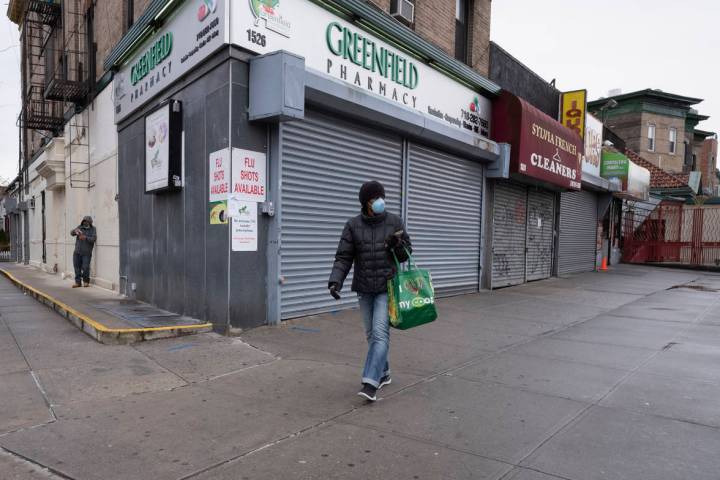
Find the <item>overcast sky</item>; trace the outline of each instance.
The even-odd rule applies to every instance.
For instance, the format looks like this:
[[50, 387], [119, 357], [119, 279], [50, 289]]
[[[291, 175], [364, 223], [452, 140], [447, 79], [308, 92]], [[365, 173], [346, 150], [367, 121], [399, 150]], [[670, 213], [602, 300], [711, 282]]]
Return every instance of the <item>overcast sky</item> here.
[[546, 80], [556, 79], [556, 86], [561, 90], [587, 89], [591, 100], [607, 95], [609, 90], [619, 88], [624, 93], [650, 88], [706, 100], [694, 107], [702, 114], [712, 116], [709, 120], [700, 123], [698, 129], [720, 132], [720, 3], [716, 0], [695, 0], [684, 2], [665, 0], [492, 0], [491, 39]]
[[[695, 108], [701, 113], [712, 117], [700, 124], [698, 128], [720, 132], [720, 3], [715, 0], [694, 0], [684, 3], [667, 0], [493, 0], [491, 38], [549, 82], [554, 77], [560, 90], [588, 89], [590, 100], [605, 96], [610, 89], [619, 88], [626, 92], [649, 88], [706, 99]], [[17, 27], [6, 18], [7, 4], [3, 1], [0, 6], [0, 180], [14, 178], [17, 173], [17, 132], [15, 122], [20, 109], [19, 85], [20, 81], [18, 37]]]
[[0, 2], [0, 184], [13, 179], [17, 175], [18, 157], [18, 131], [16, 125], [16, 120], [21, 108], [20, 95], [20, 51], [18, 45], [18, 33], [17, 26], [11, 23], [6, 15], [7, 7], [7, 2]]

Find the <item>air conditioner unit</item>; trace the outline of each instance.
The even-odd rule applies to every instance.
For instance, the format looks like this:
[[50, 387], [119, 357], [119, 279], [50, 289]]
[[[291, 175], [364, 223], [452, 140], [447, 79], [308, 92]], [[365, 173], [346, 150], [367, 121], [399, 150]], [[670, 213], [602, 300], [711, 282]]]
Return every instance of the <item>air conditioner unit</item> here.
[[413, 1], [409, 0], [391, 0], [390, 13], [395, 18], [408, 25], [411, 25], [414, 21], [414, 5]]

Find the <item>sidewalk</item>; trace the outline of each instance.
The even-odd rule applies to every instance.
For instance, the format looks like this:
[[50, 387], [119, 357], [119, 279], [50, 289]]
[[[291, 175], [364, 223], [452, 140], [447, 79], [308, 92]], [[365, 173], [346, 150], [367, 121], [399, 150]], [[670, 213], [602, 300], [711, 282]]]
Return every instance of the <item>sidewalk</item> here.
[[439, 321], [407, 332], [392, 331], [391, 361], [393, 383], [381, 391], [379, 402], [367, 404], [356, 395], [365, 352], [364, 335], [357, 310], [317, 316], [248, 331], [239, 339], [207, 334], [122, 346], [98, 345], [0, 278], [0, 384], [4, 389], [0, 406], [0, 479], [6, 472], [25, 471], [25, 461], [35, 469], [22, 480], [46, 468], [46, 478], [95, 479], [233, 479], [330, 479], [657, 480], [716, 480], [720, 430], [720, 274], [621, 265], [606, 273], [590, 273], [485, 293], [438, 300]]
[[71, 288], [72, 283], [34, 268], [14, 263], [0, 263], [0, 275], [5, 276], [20, 289], [55, 311], [93, 338], [102, 343], [110, 344], [127, 343], [160, 338], [168, 338], [212, 330], [211, 324], [161, 310], [141, 302], [127, 299], [114, 292], [93, 286], [86, 288]]

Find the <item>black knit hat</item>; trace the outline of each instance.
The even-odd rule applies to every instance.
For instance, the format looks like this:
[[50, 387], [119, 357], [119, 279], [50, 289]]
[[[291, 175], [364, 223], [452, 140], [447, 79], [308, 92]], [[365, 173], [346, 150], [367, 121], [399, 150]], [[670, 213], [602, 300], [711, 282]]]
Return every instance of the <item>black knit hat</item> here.
[[382, 184], [376, 181], [369, 181], [362, 185], [359, 191], [359, 200], [364, 209], [370, 200], [380, 197], [385, 198], [385, 192], [384, 188]]

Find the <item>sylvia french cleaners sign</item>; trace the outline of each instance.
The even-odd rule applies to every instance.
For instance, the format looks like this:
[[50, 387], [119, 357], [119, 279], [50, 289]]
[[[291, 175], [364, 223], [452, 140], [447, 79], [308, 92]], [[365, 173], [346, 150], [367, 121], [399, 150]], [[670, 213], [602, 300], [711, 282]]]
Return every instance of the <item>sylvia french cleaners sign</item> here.
[[254, 52], [263, 54], [282, 49], [304, 57], [307, 68], [419, 112], [447, 125], [470, 132], [480, 137], [488, 137], [491, 104], [488, 99], [369, 33], [343, 20], [308, 0], [247, 0], [234, 3], [231, 13], [231, 42]]
[[137, 51], [120, 69], [116, 74], [113, 81], [115, 108], [115, 122], [117, 123], [148, 101], [228, 41], [225, 26], [225, 0], [185, 0], [183, 4], [166, 20], [162, 28], [141, 46]]
[[574, 190], [581, 190], [581, 164], [583, 153], [583, 141], [576, 132], [566, 127], [520, 98], [504, 90], [493, 106], [493, 125], [491, 138], [498, 142], [505, 142], [511, 144], [511, 160], [510, 169], [511, 173], [519, 174], [567, 189]]

